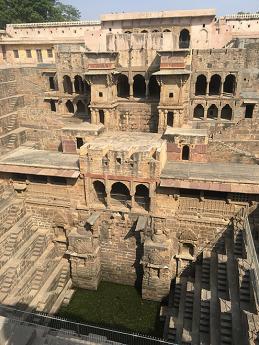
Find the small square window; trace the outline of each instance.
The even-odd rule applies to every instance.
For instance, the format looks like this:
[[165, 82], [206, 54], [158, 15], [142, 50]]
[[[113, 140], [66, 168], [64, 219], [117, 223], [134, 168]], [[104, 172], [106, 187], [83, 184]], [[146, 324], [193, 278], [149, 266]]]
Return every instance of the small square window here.
[[116, 162], [121, 165], [122, 161], [122, 159], [118, 157], [117, 159], [116, 157]]
[[174, 93], [172, 92], [169, 93], [169, 98], [173, 98], [174, 97]]
[[13, 50], [14, 56], [15, 58], [19, 58], [19, 51], [17, 50]]
[[203, 28], [207, 27], [205, 26], [207, 25], [203, 24]]
[[53, 56], [53, 50], [51, 49], [47, 49], [48, 58], [52, 58]]
[[103, 97], [103, 92], [99, 92], [99, 97]]
[[32, 58], [32, 53], [30, 49], [26, 49], [26, 57], [28, 58]]
[[79, 137], [77, 137], [76, 140], [77, 145], [77, 149], [80, 149], [84, 144], [83, 139]]

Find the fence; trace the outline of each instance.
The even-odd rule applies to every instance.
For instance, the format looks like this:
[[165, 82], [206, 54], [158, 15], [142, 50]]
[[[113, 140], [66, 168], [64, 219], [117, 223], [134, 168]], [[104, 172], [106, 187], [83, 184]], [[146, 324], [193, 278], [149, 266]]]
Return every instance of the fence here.
[[0, 315], [5, 317], [12, 321], [16, 321], [21, 324], [34, 325], [48, 328], [53, 331], [59, 331], [67, 335], [91, 337], [96, 343], [101, 342], [99, 343], [111, 342], [115, 342], [120, 344], [137, 345], [173, 345], [172, 343], [161, 339], [134, 333], [130, 333], [106, 328], [87, 324], [83, 324], [71, 321], [58, 317], [54, 317], [46, 314], [29, 312], [16, 309], [11, 307], [0, 305]]

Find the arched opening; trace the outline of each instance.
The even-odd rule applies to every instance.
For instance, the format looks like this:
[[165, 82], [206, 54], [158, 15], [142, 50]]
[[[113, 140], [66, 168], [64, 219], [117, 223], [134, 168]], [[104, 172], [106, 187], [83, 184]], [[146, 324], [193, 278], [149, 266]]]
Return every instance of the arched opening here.
[[160, 98], [160, 85], [159, 85], [155, 76], [151, 76], [151, 79], [150, 77], [148, 88], [149, 86], [149, 96], [153, 98], [158, 99]]
[[194, 112], [194, 113], [193, 117], [196, 118], [204, 118], [204, 107], [200, 104], [199, 104], [195, 107]]
[[184, 145], [186, 146], [183, 146], [182, 151], [182, 160], [189, 160], [190, 156], [190, 149], [188, 145]]
[[149, 32], [147, 30], [143, 30], [142, 29], [141, 33], [145, 34]]
[[167, 115], [167, 126], [173, 127], [174, 121], [174, 113], [172, 112], [168, 112]]
[[74, 79], [74, 84], [75, 92], [78, 94], [83, 94], [84, 92], [84, 84], [81, 76], [77, 75], [76, 75]]
[[206, 95], [207, 87], [207, 80], [206, 76], [202, 75], [199, 75], [197, 78], [195, 86], [195, 95]]
[[111, 201], [114, 205], [123, 204], [124, 206], [129, 208], [131, 206], [130, 203], [131, 198], [129, 189], [128, 189], [126, 185], [120, 182], [119, 182], [112, 184], [111, 195]]
[[171, 32], [171, 30], [167, 29], [163, 30], [164, 34], [165, 33]]
[[183, 29], [180, 33], [179, 40], [179, 48], [182, 49], [186, 49], [190, 47], [190, 34], [188, 30], [187, 29]]
[[125, 34], [132, 34], [132, 32], [130, 31], [125, 31]]
[[235, 94], [236, 84], [236, 77], [233, 75], [231, 74], [227, 76], [224, 82], [223, 88], [223, 92], [227, 93], [235, 95], [233, 94]]
[[180, 251], [180, 255], [183, 257], [192, 259], [194, 255], [194, 246], [192, 244], [188, 243], [183, 243], [181, 248]]
[[221, 79], [220, 75], [215, 74], [215, 75], [212, 76], [210, 81], [209, 88], [209, 94], [212, 95], [220, 95], [221, 89]]
[[207, 117], [207, 118], [212, 119], [217, 119], [218, 117], [218, 107], [217, 109], [216, 104], [215, 106], [214, 104], [210, 106], [208, 110]]
[[117, 89], [117, 93], [118, 97], [125, 98], [129, 97], [130, 89], [129, 81], [127, 76], [123, 74], [120, 74], [118, 78]]
[[227, 120], [231, 121], [232, 120], [232, 116], [233, 112], [231, 107], [229, 105], [225, 105], [222, 109], [221, 114], [221, 119]]
[[139, 75], [134, 76], [133, 91], [133, 96], [137, 98], [144, 98], [146, 95], [146, 85], [145, 78], [141, 75], [137, 74]]
[[95, 193], [95, 200], [100, 202], [104, 204], [106, 204], [106, 198], [107, 196], [105, 186], [101, 181], [94, 181], [93, 186]]
[[159, 33], [159, 30], [156, 29], [151, 32], [153, 33]]
[[80, 99], [77, 103], [77, 113], [84, 113], [86, 110], [85, 105]]
[[74, 106], [71, 100], [68, 100], [66, 103], [66, 107], [68, 112], [71, 113], [75, 114], [74, 113]]
[[73, 86], [71, 80], [69, 76], [65, 75], [63, 78], [63, 83], [64, 93], [67, 93], [72, 94], [73, 92]]
[[139, 207], [146, 209], [144, 210], [149, 210], [149, 205], [150, 201], [149, 194], [149, 190], [145, 185], [141, 184], [139, 185], [136, 186], [135, 198], [134, 196], [135, 201]]
[[104, 110], [99, 110], [99, 118], [100, 124], [101, 122], [104, 126], [105, 117], [104, 112]]

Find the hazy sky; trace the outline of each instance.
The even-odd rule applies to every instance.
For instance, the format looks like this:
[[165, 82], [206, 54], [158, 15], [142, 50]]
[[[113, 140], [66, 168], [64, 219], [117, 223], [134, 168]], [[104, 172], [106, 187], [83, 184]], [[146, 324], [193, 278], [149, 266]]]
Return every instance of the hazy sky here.
[[73, 5], [81, 11], [82, 19], [99, 19], [100, 15], [105, 13], [118, 12], [153, 11], [164, 10], [184, 9], [205, 8], [215, 8], [217, 11], [217, 15], [222, 15], [235, 13], [239, 11], [250, 12], [255, 12], [259, 11], [259, 0], [219, 0], [215, 1], [203, 0], [141, 0], [77, 0], [62, 0], [63, 3]]

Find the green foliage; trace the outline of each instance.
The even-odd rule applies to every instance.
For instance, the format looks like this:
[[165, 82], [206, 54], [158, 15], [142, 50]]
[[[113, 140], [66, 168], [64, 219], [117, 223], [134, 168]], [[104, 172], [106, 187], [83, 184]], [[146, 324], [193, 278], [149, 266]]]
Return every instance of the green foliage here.
[[101, 282], [97, 291], [91, 291], [79, 289], [76, 292], [68, 306], [63, 306], [58, 313], [59, 316], [82, 323], [88, 323], [97, 325], [101, 325], [105, 327], [151, 335], [158, 337], [162, 337], [163, 331], [163, 325], [159, 319], [159, 315], [160, 303], [151, 301], [142, 300], [140, 295], [134, 287], [127, 286], [106, 282]]
[[80, 19], [80, 13], [77, 9], [70, 5], [65, 5], [59, 1], [53, 0], [0, 0], [0, 28], [4, 28], [6, 24], [11, 23], [28, 23], [39, 22], [62, 21], [71, 21]]

